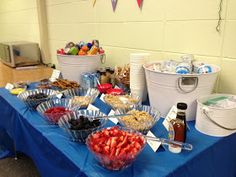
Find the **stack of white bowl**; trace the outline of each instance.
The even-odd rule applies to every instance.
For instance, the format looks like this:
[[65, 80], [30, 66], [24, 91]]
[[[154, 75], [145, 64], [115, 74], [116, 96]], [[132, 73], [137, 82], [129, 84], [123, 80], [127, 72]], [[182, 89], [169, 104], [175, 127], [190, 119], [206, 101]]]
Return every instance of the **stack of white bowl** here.
[[144, 101], [147, 99], [147, 90], [145, 76], [145, 72], [143, 68], [143, 64], [144, 64], [149, 60], [150, 54], [148, 53], [131, 53], [130, 56], [130, 85], [131, 93], [140, 97], [141, 100]]

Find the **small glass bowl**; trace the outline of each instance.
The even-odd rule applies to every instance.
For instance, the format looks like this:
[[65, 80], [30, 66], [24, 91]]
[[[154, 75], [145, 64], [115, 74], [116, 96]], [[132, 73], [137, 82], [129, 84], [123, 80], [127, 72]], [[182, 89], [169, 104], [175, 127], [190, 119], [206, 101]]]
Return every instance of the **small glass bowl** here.
[[27, 88], [29, 84], [29, 82], [27, 81], [20, 81], [18, 82], [17, 82], [13, 84], [14, 86], [14, 88], [23, 88], [27, 89]]
[[80, 88], [76, 88], [72, 89], [69, 89], [67, 90], [63, 93], [66, 98], [71, 98], [73, 99], [73, 103], [74, 105], [79, 104], [81, 108], [86, 108], [88, 105], [93, 103], [99, 94], [99, 91], [97, 89], [93, 88], [86, 89]]
[[139, 96], [133, 94], [129, 95], [118, 95], [106, 94], [104, 97], [104, 99], [105, 103], [111, 106], [113, 110], [120, 109], [126, 110], [130, 110], [132, 108], [136, 105], [138, 105], [142, 102], [141, 101]]
[[[21, 93], [17, 96], [20, 100], [22, 100], [25, 104], [31, 108], [35, 109], [40, 103], [47, 101], [53, 98], [54, 98], [54, 94], [56, 97], [57, 92], [53, 90], [49, 89], [36, 89], [32, 90], [28, 90]], [[38, 94], [43, 94], [47, 96], [48, 97], [37, 99], [29, 99], [28, 97], [33, 95], [37, 95]]]
[[13, 83], [14, 88], [10, 90], [10, 93], [13, 95], [17, 95], [27, 90], [27, 88], [29, 84], [29, 82], [20, 81], [20, 82]]
[[91, 120], [89, 121], [94, 121], [94, 117], [102, 116], [106, 116], [102, 112], [94, 110], [77, 110], [79, 111], [72, 112], [65, 115], [60, 118], [58, 122], [59, 127], [63, 128], [68, 134], [70, 138], [71, 141], [82, 142], [80, 143], [85, 143], [86, 139], [87, 138], [89, 134], [100, 129], [106, 124], [107, 120], [108, 119], [99, 119], [100, 125], [97, 126], [92, 128], [75, 130], [71, 128], [71, 125], [70, 120], [77, 121], [81, 118], [81, 116], [87, 117]]
[[[44, 102], [37, 106], [36, 110], [40, 113], [40, 115], [46, 119], [49, 123], [53, 124], [57, 124], [59, 119], [64, 115], [70, 112], [74, 111], [79, 110], [80, 106], [78, 105], [74, 106], [72, 103], [72, 99], [53, 99], [55, 100], [51, 100]], [[48, 109], [49, 110], [54, 108], [54, 109], [58, 109], [58, 111], [54, 110], [56, 111], [50, 113], [46, 113]], [[64, 111], [59, 111], [62, 110]]]
[[[141, 112], [142, 111], [146, 112], [147, 113], [151, 116], [152, 119], [148, 119], [147, 117], [145, 121], [145, 117], [146, 116], [139, 114], [141, 115], [136, 118], [132, 117], [132, 113], [130, 116], [130, 119], [127, 119], [129, 115], [123, 117], [119, 117], [119, 123], [123, 126], [140, 132], [144, 134], [147, 134], [149, 130], [153, 127], [160, 118], [160, 112], [155, 108], [150, 106], [142, 105], [136, 105], [128, 110], [126, 109], [117, 109], [115, 112], [115, 114], [129, 114], [129, 111], [133, 111], [136, 110]], [[126, 117], [126, 119], [122, 119], [125, 117]]]
[[[139, 136], [143, 140], [143, 144], [138, 151], [135, 151], [135, 153], [127, 152], [127, 154], [123, 155], [120, 154], [112, 156], [111, 157], [110, 153], [106, 153], [105, 151], [101, 150], [99, 153], [94, 150], [93, 146], [95, 145], [92, 141], [94, 135], [99, 134], [100, 132], [112, 129], [112, 127], [107, 127], [109, 128], [105, 128], [99, 131], [94, 132], [88, 136], [87, 141], [86, 139], [86, 144], [89, 150], [93, 155], [95, 159], [99, 162], [100, 165], [110, 170], [121, 170], [126, 168], [130, 166], [135, 161], [137, 157], [143, 150], [145, 146], [146, 142], [146, 138], [139, 132], [135, 131], [131, 129], [128, 129], [124, 127], [119, 127], [117, 128], [123, 132], [127, 132], [131, 134]], [[98, 144], [103, 143], [107, 143], [107, 142], [106, 138], [101, 138], [101, 139]], [[119, 152], [121, 152], [122, 148], [122, 145]], [[115, 145], [116, 151], [117, 152], [118, 151]]]

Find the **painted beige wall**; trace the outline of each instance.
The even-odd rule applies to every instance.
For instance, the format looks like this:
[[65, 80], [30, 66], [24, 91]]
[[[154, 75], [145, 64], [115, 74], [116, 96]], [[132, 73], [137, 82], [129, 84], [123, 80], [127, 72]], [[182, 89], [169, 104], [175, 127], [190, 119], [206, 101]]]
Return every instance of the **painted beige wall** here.
[[92, 6], [92, 1], [80, 0], [47, 0], [48, 27], [49, 33], [49, 40], [53, 62], [57, 62], [55, 52], [57, 48], [63, 47], [67, 41], [89, 40], [95, 38], [99, 39], [107, 54], [107, 65], [121, 65], [129, 62], [129, 53], [134, 52], [147, 52], [151, 53], [151, 60], [156, 60], [170, 58], [178, 58], [183, 54], [189, 53], [195, 55], [195, 58], [216, 64], [221, 65], [222, 71], [219, 84], [218, 91], [232, 93], [236, 94], [236, 80], [232, 78], [236, 73], [236, 50], [235, 46], [236, 40], [236, 0], [224, 0], [223, 6], [221, 32], [216, 32], [215, 28], [217, 24], [219, 4], [220, 0], [179, 0], [175, 1], [171, 0], [144, 0], [143, 8], [141, 12], [135, 0], [119, 0], [115, 14], [112, 10], [110, 0], [98, 0], [94, 8]]
[[37, 11], [36, 0], [1, 0], [0, 3], [0, 41], [23, 41], [21, 40], [39, 42], [39, 33], [38, 20]]
[[[129, 62], [129, 53], [134, 52], [147, 52], [151, 53], [151, 60], [157, 60], [171, 58], [177, 58], [184, 54], [194, 54], [197, 59], [220, 65], [222, 70], [219, 82], [218, 91], [236, 94], [236, 81], [233, 77], [236, 73], [236, 4], [236, 0], [224, 0], [223, 6], [221, 32], [216, 32], [215, 28], [217, 24], [219, 4], [220, 0], [150, 0], [144, 0], [142, 12], [137, 5], [136, 0], [119, 0], [116, 12], [112, 11], [110, 0], [98, 0], [94, 8], [92, 6], [92, 0], [46, 0], [46, 9], [48, 24], [49, 43], [52, 62], [56, 64], [56, 49], [63, 47], [66, 42], [83, 40], [88, 41], [95, 38], [100, 40], [101, 44], [106, 51], [108, 60], [106, 65], [121, 65]], [[3, 0], [0, 2], [9, 4], [6, 9], [1, 9], [2, 5], [0, 7], [0, 40], [5, 39], [15, 39], [24, 37], [29, 40], [34, 39], [39, 40], [38, 32], [35, 2], [30, 0]]]

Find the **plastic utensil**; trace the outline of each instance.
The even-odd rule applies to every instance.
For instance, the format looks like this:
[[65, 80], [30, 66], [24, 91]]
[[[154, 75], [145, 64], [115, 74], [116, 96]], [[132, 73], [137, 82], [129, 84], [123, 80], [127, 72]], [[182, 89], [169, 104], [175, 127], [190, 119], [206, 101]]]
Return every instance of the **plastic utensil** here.
[[115, 118], [125, 116], [132, 115], [130, 114], [118, 114], [116, 115], [111, 115], [105, 116], [101, 116], [89, 117], [89, 119], [93, 120], [100, 119], [104, 119]]
[[188, 143], [178, 142], [180, 141], [175, 141], [163, 138], [156, 138], [148, 136], [143, 135], [145, 136], [144, 137], [148, 140], [161, 142], [163, 145], [175, 145], [180, 147], [185, 150], [191, 151], [193, 148], [194, 147], [190, 144]]

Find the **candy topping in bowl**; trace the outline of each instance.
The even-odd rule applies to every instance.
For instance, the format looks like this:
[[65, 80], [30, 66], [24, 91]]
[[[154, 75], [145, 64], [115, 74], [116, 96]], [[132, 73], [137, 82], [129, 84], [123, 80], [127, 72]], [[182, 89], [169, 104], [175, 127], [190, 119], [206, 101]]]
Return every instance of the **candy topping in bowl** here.
[[88, 105], [93, 103], [99, 94], [99, 91], [97, 89], [93, 88], [86, 89], [80, 88], [76, 88], [72, 89], [69, 89], [67, 90], [63, 93], [65, 96], [66, 97], [72, 98], [72, 103], [75, 107], [75, 105], [80, 105], [80, 107], [84, 108], [88, 106]]
[[130, 109], [131, 110], [120, 109], [116, 110], [116, 114], [130, 114], [119, 118], [119, 122], [124, 126], [132, 129], [138, 131], [143, 132], [141, 133], [146, 134], [155, 124], [159, 119], [160, 117], [160, 112], [156, 109], [150, 106], [141, 105], [137, 105], [132, 108], [132, 110]]
[[89, 134], [102, 128], [105, 124], [107, 120], [108, 119], [97, 119], [94, 117], [102, 116], [106, 116], [102, 112], [93, 110], [77, 110], [79, 111], [72, 112], [65, 115], [60, 118], [58, 122], [58, 125], [66, 131], [70, 137], [70, 138], [72, 141], [76, 141], [84, 143]]
[[54, 99], [42, 103], [38, 106], [37, 106], [36, 110], [44, 117], [49, 121], [49, 123], [57, 124], [59, 119], [64, 115], [67, 113], [78, 110], [80, 108], [79, 105], [75, 106], [72, 105], [72, 100], [70, 99]]
[[28, 106], [35, 109], [39, 104], [45, 101], [52, 99], [54, 95], [56, 95], [57, 92], [53, 90], [49, 89], [35, 89], [33, 90], [28, 90], [21, 93], [17, 96], [20, 99]]
[[111, 106], [114, 110], [119, 109], [129, 110], [131, 108], [135, 105], [139, 104], [140, 100], [138, 97], [129, 95], [114, 95], [108, 94], [104, 96], [104, 101]]

